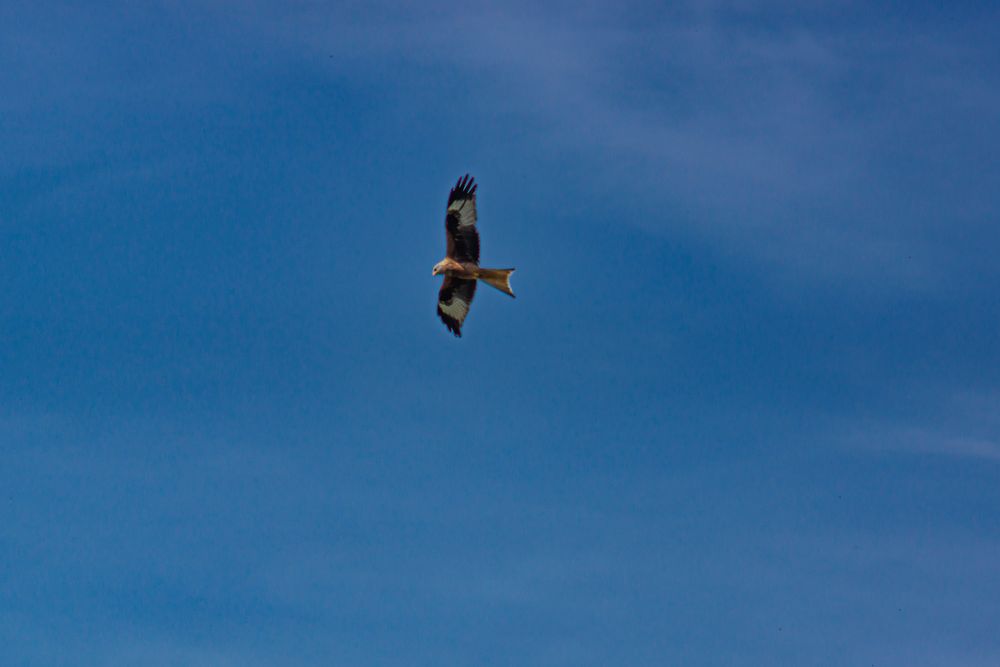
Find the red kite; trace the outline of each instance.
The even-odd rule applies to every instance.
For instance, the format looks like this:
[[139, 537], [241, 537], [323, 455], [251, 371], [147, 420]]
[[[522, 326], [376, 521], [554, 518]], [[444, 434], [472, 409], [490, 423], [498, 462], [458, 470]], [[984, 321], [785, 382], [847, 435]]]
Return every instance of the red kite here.
[[461, 328], [468, 313], [476, 290], [478, 279], [512, 297], [515, 296], [510, 286], [510, 274], [516, 269], [485, 269], [479, 267], [480, 241], [476, 226], [477, 218], [475, 193], [477, 188], [473, 178], [466, 174], [450, 192], [446, 212], [446, 257], [433, 267], [432, 275], [444, 274], [445, 278], [439, 292], [437, 314], [448, 329], [457, 337], [461, 337]]

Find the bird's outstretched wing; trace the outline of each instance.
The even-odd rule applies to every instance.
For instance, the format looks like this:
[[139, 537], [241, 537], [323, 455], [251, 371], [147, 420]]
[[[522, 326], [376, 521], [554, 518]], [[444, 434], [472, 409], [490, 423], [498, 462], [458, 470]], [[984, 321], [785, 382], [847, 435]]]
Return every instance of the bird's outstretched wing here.
[[457, 337], [461, 337], [461, 327], [469, 311], [476, 289], [476, 280], [446, 276], [440, 289], [437, 310], [438, 315], [448, 329]]
[[478, 231], [476, 227], [477, 215], [475, 194], [477, 187], [473, 178], [466, 174], [457, 183], [450, 193], [446, 213], [446, 256], [459, 262], [478, 264], [480, 251]]

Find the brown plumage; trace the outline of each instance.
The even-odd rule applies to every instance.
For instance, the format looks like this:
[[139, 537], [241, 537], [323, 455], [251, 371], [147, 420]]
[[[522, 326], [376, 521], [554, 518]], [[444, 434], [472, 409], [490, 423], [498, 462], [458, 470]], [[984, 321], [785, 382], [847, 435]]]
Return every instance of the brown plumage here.
[[485, 269], [479, 267], [480, 241], [477, 227], [476, 192], [477, 186], [467, 173], [450, 192], [446, 210], [446, 257], [433, 268], [432, 275], [444, 275], [445, 279], [439, 292], [437, 314], [448, 329], [457, 337], [461, 337], [461, 328], [469, 311], [476, 288], [476, 281], [480, 280], [512, 297], [515, 296], [510, 286], [510, 275], [515, 269]]

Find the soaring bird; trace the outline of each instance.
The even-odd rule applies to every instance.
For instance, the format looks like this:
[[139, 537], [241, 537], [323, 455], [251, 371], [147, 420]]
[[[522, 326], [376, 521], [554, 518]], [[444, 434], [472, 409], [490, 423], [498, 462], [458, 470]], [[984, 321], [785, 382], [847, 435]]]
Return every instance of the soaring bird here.
[[467, 174], [461, 178], [450, 192], [447, 205], [445, 222], [446, 236], [446, 257], [433, 267], [432, 275], [445, 275], [438, 297], [437, 314], [448, 329], [457, 337], [461, 337], [461, 328], [469, 311], [479, 280], [515, 298], [510, 285], [510, 274], [516, 269], [487, 269], [479, 267], [480, 241], [477, 229], [476, 192], [477, 186], [472, 178]]

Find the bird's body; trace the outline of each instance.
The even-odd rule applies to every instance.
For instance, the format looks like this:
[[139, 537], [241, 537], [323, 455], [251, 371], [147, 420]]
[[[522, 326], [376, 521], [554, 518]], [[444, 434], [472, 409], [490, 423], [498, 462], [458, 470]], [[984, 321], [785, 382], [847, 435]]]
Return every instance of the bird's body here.
[[466, 277], [475, 272], [478, 267], [473, 263], [462, 263], [447, 257], [434, 267], [438, 269], [437, 274], [442, 274], [447, 276]]
[[439, 294], [437, 313], [448, 329], [457, 337], [461, 337], [461, 328], [468, 313], [479, 279], [510, 296], [515, 297], [508, 280], [514, 269], [489, 269], [479, 267], [479, 235], [476, 227], [477, 217], [475, 194], [477, 187], [471, 177], [467, 175], [460, 179], [449, 195], [446, 213], [446, 257], [433, 268], [432, 275], [445, 275]]

